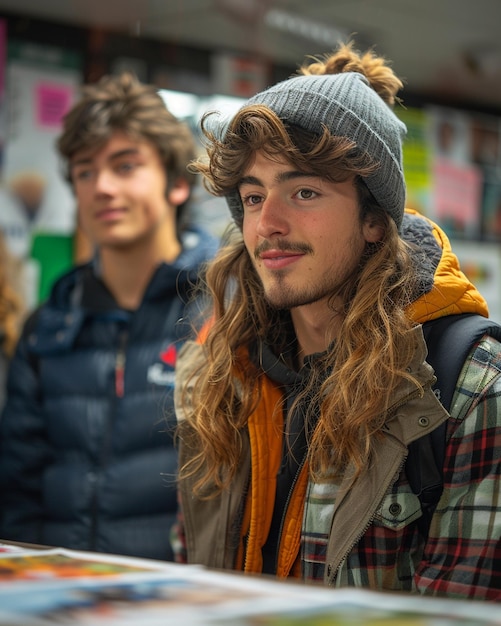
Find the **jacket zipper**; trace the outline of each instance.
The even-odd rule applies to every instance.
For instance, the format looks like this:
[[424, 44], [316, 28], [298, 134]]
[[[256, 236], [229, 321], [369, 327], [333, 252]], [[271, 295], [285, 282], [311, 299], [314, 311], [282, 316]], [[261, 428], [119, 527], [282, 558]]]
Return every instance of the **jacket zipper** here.
[[[110, 451], [114, 409], [107, 418], [106, 431], [103, 436], [103, 441], [98, 465], [93, 486], [91, 528], [91, 549], [95, 549], [96, 545], [98, 522], [98, 496], [99, 478], [101, 471], [106, 465], [106, 461]], [[128, 338], [128, 334], [127, 330], [122, 330], [119, 335], [118, 348], [115, 356], [114, 377], [114, 398], [123, 398], [125, 393], [124, 382], [124, 378], [126, 359], [126, 346]]]
[[[331, 565], [326, 563], [328, 583], [328, 585], [332, 586], [343, 564], [353, 548], [363, 536], [372, 523], [377, 513], [377, 507], [365, 522], [360, 531], [356, 536], [340, 560], [333, 574], [331, 570]], [[406, 453], [394, 475], [394, 479], [389, 484], [379, 501], [380, 502], [389, 494], [395, 481], [397, 480], [406, 462], [407, 455]]]
[[[377, 511], [377, 508], [369, 517], [364, 524], [362, 528], [350, 545], [340, 560], [333, 574], [331, 570], [331, 565], [326, 563], [327, 575], [329, 585], [332, 585], [337, 577], [339, 570], [353, 548], [365, 533], [370, 526], [374, 519]], [[391, 407], [389, 414], [393, 413], [399, 408], [414, 398], [422, 396], [422, 394], [418, 389], [408, 394], [398, 402]], [[390, 492], [393, 484], [398, 478], [405, 464], [408, 452], [408, 447], [407, 451], [394, 476], [395, 476], [394, 480], [389, 485], [385, 491], [380, 501]]]

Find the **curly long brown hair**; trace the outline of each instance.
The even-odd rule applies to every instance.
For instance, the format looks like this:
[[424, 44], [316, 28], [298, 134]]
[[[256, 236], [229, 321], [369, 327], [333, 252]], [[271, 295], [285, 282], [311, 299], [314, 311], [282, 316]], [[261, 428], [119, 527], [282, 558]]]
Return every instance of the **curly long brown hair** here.
[[[310, 394], [309, 406], [321, 414], [308, 446], [308, 461], [312, 476], [319, 481], [340, 472], [350, 463], [359, 473], [369, 459], [373, 438], [377, 437], [391, 403], [394, 388], [404, 379], [414, 381], [406, 370], [416, 349], [411, 330], [413, 324], [405, 312], [415, 288], [415, 274], [406, 243], [400, 238], [396, 224], [375, 201], [362, 180], [377, 165], [348, 139], [332, 136], [325, 130], [322, 137], [312, 136], [300, 129], [286, 126], [268, 107], [257, 105], [240, 109], [221, 139], [212, 133], [204, 120], [202, 126], [208, 142], [208, 161], [200, 161], [193, 167], [203, 174], [208, 188], [217, 195], [227, 195], [233, 192], [256, 151], [262, 150], [271, 158], [285, 159], [299, 169], [333, 181], [341, 181], [355, 175], [362, 223], [368, 216], [382, 227], [383, 239], [376, 244], [368, 244], [358, 267], [333, 296], [340, 297], [344, 305], [342, 326], [333, 345], [322, 358], [322, 367], [327, 376], [319, 389], [308, 389], [303, 393]], [[199, 494], [216, 493], [229, 484], [238, 467], [241, 450], [241, 432], [258, 400], [262, 372], [246, 359], [247, 347], [257, 339], [265, 340], [280, 354], [287, 333], [288, 315], [274, 309], [267, 303], [262, 285], [246, 250], [239, 229], [234, 228], [227, 241], [207, 270], [204, 285], [211, 300], [213, 321], [203, 347], [206, 356], [203, 365], [195, 368], [180, 395], [184, 403], [186, 419], [179, 430], [184, 446], [190, 446], [190, 460], [180, 471], [180, 479], [196, 474], [195, 490]], [[329, 57], [303, 68], [302, 73], [362, 72], [385, 101], [392, 105], [401, 83], [379, 57], [371, 53], [359, 56], [348, 43]]]

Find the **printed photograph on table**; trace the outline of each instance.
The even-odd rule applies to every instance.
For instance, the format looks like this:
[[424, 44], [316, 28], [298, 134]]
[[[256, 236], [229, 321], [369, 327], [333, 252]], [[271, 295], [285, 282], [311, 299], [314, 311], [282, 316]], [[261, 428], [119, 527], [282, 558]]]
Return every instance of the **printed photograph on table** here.
[[58, 625], [84, 626], [99, 624], [110, 626], [142, 626], [171, 624], [233, 626], [330, 626], [354, 624], [374, 625], [439, 626], [501, 626], [501, 615], [496, 604], [424, 598], [410, 594], [386, 594], [360, 589], [329, 589], [312, 585], [307, 586], [263, 577], [244, 576], [172, 563], [60, 549], [30, 550], [14, 545], [0, 544], [0, 626], [41, 626]]

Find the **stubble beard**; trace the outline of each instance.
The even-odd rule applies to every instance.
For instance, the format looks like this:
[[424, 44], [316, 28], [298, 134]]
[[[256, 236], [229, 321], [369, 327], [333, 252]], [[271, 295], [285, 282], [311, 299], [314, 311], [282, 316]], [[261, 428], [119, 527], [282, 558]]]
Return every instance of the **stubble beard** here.
[[265, 297], [269, 305], [276, 310], [290, 310], [299, 307], [311, 304], [324, 299], [332, 294], [337, 289], [337, 283], [331, 282], [324, 284], [324, 280], [321, 284], [315, 283], [301, 288], [287, 283], [285, 272], [278, 272], [274, 275], [273, 284], [264, 285], [261, 279]]
[[297, 281], [288, 277], [288, 270], [277, 270], [265, 280], [259, 271], [257, 260], [255, 259], [255, 269], [259, 277], [265, 298], [269, 305], [276, 310], [289, 310], [299, 307], [313, 304], [322, 300], [327, 300], [336, 295], [340, 290], [358, 271], [360, 259], [353, 258], [343, 265], [340, 259], [320, 276], [315, 276], [309, 281], [297, 286]]
[[265, 281], [259, 276], [265, 299], [274, 310], [290, 310], [298, 307], [310, 305], [323, 300], [328, 300], [337, 294], [356, 272], [357, 264], [353, 266], [347, 266], [341, 270], [332, 268], [328, 271], [305, 284], [299, 286], [292, 280], [288, 278], [286, 270], [275, 272], [272, 277]]

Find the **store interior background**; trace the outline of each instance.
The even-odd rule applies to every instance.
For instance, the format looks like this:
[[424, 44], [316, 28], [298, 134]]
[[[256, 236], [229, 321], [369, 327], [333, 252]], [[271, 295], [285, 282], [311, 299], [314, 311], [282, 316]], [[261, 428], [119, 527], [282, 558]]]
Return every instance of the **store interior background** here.
[[[129, 68], [143, 80], [157, 85], [171, 110], [197, 130], [200, 117], [209, 108], [229, 114], [248, 96], [292, 74], [308, 55], [322, 55], [341, 41], [352, 39], [361, 50], [371, 47], [392, 61], [393, 68], [404, 81], [403, 102], [395, 111], [409, 126], [403, 159], [408, 187], [408, 205], [427, 214], [447, 230], [464, 269], [487, 299], [493, 319], [501, 322], [501, 70], [501, 0], [280, 0], [43, 0], [0, 0], [0, 225], [12, 252], [22, 265], [22, 281], [29, 308], [45, 297], [56, 276], [90, 252], [76, 231], [74, 197], [63, 179], [53, 144], [61, 128], [61, 118], [77, 97], [80, 84]], [[198, 219], [219, 235], [229, 218], [223, 202], [206, 197], [200, 190]]]

